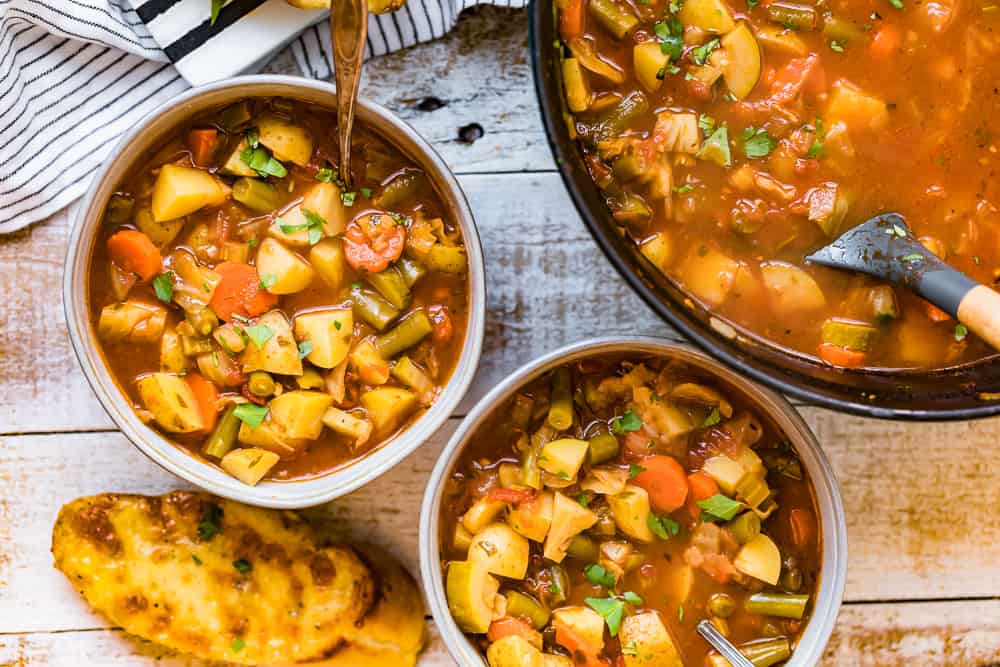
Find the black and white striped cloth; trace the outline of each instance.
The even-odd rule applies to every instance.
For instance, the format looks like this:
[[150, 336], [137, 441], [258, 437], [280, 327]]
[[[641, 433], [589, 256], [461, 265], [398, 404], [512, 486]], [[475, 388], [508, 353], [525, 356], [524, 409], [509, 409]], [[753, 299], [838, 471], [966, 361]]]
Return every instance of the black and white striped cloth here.
[[[330, 35], [324, 24], [326, 10], [297, 10], [282, 0], [228, 0], [214, 25], [209, 22], [211, 0], [0, 0], [0, 233], [8, 233], [53, 214], [84, 194], [96, 167], [108, 156], [123, 131], [188, 87], [255, 70], [293, 39], [293, 53], [305, 76], [330, 78]], [[441, 36], [453, 27], [461, 10], [482, 2], [522, 8], [528, 0], [409, 0], [401, 11], [371, 18], [366, 56], [377, 56]]]

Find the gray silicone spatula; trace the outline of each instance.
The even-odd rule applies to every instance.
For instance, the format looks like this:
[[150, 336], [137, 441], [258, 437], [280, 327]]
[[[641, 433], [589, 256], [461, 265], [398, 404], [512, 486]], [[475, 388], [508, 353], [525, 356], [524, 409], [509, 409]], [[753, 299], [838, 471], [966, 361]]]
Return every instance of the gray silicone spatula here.
[[1000, 350], [1000, 294], [986, 286], [978, 283], [942, 261], [917, 240], [902, 217], [896, 213], [887, 213], [875, 217], [849, 230], [829, 245], [806, 257], [807, 261], [834, 268], [861, 272], [909, 289], [954, 317], [994, 348]]
[[349, 189], [353, 180], [350, 166], [350, 151], [355, 109], [362, 69], [363, 55], [367, 37], [368, 21], [368, 7], [367, 0], [334, 0], [331, 4], [330, 24], [338, 108], [337, 122], [339, 135], [340, 163], [340, 176]]
[[732, 667], [754, 667], [753, 663], [740, 652], [725, 636], [720, 633], [712, 623], [707, 620], [701, 620], [696, 627], [698, 633], [715, 649], [724, 657], [728, 660]]

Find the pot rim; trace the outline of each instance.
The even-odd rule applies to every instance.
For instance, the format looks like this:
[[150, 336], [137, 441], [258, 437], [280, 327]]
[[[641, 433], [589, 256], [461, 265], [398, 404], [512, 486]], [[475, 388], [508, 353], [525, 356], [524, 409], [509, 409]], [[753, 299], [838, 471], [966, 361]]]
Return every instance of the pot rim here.
[[356, 121], [382, 137], [424, 169], [463, 233], [469, 265], [469, 295], [468, 326], [459, 361], [436, 402], [402, 432], [367, 455], [331, 472], [303, 480], [283, 482], [266, 481], [251, 487], [231, 477], [215, 466], [191, 454], [139, 420], [124, 393], [107, 368], [89, 316], [88, 275], [94, 235], [106, 202], [121, 178], [151, 148], [180, 123], [203, 110], [251, 97], [291, 97], [336, 110], [335, 87], [329, 83], [282, 75], [254, 75], [225, 80], [187, 90], [141, 120], [122, 136], [109, 158], [99, 168], [78, 209], [70, 233], [63, 280], [63, 305], [73, 349], [90, 385], [107, 413], [130, 442], [149, 458], [168, 471], [213, 494], [262, 507], [296, 509], [322, 504], [356, 490], [391, 469], [427, 440], [445, 423], [468, 391], [480, 361], [485, 330], [486, 308], [485, 263], [480, 239], [471, 208], [453, 173], [429, 143], [403, 120], [379, 104], [359, 98]]
[[759, 409], [767, 414], [790, 440], [809, 474], [823, 530], [821, 575], [812, 614], [787, 667], [809, 667], [818, 664], [831, 635], [843, 600], [847, 569], [847, 532], [845, 514], [836, 476], [817, 439], [796, 410], [785, 398], [768, 388], [755, 384], [739, 373], [689, 346], [654, 337], [626, 336], [594, 338], [570, 344], [548, 353], [526, 364], [509, 375], [470, 410], [448, 442], [437, 461], [427, 485], [421, 508], [419, 535], [419, 555], [422, 583], [441, 636], [453, 658], [463, 665], [487, 666], [485, 660], [455, 623], [449, 611], [440, 564], [439, 534], [440, 524], [439, 510], [448, 476], [470, 439], [495, 409], [525, 384], [556, 367], [579, 359], [597, 355], [627, 353], [666, 356], [687, 362], [747, 395]]

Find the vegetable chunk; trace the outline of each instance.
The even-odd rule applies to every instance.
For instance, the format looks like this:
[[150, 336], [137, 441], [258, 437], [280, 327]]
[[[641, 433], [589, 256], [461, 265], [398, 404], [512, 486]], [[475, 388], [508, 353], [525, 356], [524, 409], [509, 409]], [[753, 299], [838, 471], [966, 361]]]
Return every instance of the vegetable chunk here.
[[163, 166], [154, 186], [152, 198], [152, 212], [154, 221], [161, 222], [172, 220], [188, 215], [204, 207], [221, 205], [229, 196], [229, 187], [204, 170], [169, 164]]

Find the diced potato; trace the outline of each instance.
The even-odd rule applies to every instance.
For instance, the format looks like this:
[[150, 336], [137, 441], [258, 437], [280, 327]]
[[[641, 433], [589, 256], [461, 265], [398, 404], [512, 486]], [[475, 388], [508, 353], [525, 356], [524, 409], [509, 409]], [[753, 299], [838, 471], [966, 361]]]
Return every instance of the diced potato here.
[[161, 338], [160, 345], [160, 370], [173, 373], [182, 373], [188, 366], [188, 358], [184, 353], [181, 344], [181, 338], [174, 328], [168, 328], [164, 332]]
[[761, 270], [765, 286], [770, 293], [771, 301], [777, 311], [784, 313], [790, 313], [817, 310], [825, 306], [826, 300], [823, 292], [814, 279], [804, 270], [793, 265], [777, 261], [772, 261], [761, 264]]
[[392, 365], [391, 374], [397, 380], [417, 393], [419, 402], [423, 406], [428, 406], [432, 404], [438, 392], [437, 388], [425, 372], [407, 356], [402, 356]]
[[574, 480], [589, 451], [589, 445], [587, 441], [571, 438], [561, 438], [549, 442], [544, 445], [537, 459], [539, 468], [555, 476], [565, 480]]
[[552, 521], [554, 499], [552, 491], [543, 491], [532, 503], [523, 503], [513, 506], [508, 516], [508, 523], [514, 530], [529, 539], [540, 543], [544, 541], [549, 531]]
[[507, 578], [522, 579], [526, 576], [529, 559], [530, 546], [528, 540], [514, 531], [506, 523], [493, 523], [476, 534], [473, 539], [469, 551], [469, 560], [478, 563], [492, 574]]
[[453, 547], [457, 550], [467, 554], [472, 542], [474, 535], [468, 531], [461, 522], [456, 524], [453, 539]]
[[655, 666], [660, 667], [684, 667], [683, 661], [676, 646], [657, 612], [651, 610], [627, 617], [622, 622], [619, 637], [622, 646], [635, 650], [623, 651], [625, 667], [651, 667], [649, 656], [655, 656]]
[[809, 50], [805, 42], [791, 29], [775, 26], [762, 26], [756, 32], [757, 40], [768, 49], [789, 55], [803, 57], [807, 55]]
[[373, 428], [371, 422], [357, 415], [330, 406], [325, 412], [323, 418], [323, 423], [334, 431], [355, 439], [351, 449], [357, 450], [369, 440]]
[[220, 170], [223, 174], [247, 177], [254, 177], [258, 174], [245, 162], [241, 158], [242, 153], [249, 147], [247, 140], [244, 137], [236, 146], [223, 165]]
[[309, 259], [313, 267], [331, 290], [337, 291], [346, 283], [346, 262], [341, 241], [337, 239], [327, 238], [318, 243], [310, 249]]
[[269, 413], [271, 422], [290, 438], [312, 440], [319, 438], [323, 428], [323, 417], [325, 412], [332, 404], [332, 397], [322, 392], [302, 390], [285, 391], [269, 402]]
[[200, 169], [168, 164], [162, 167], [153, 188], [152, 201], [152, 212], [154, 221], [159, 222], [174, 220], [190, 214], [206, 206], [218, 206], [225, 202], [229, 194], [229, 187], [207, 172]]
[[176, 237], [184, 226], [185, 222], [184, 218], [159, 221], [155, 220], [150, 207], [141, 207], [136, 210], [134, 217], [134, 222], [138, 229], [147, 235], [156, 246], [161, 248], [171, 243]]
[[735, 29], [735, 23], [731, 11], [724, 0], [685, 0], [678, 15], [678, 17], [685, 26], [693, 26], [715, 34], [724, 35]]
[[845, 80], [835, 82], [823, 119], [832, 124], [840, 121], [844, 122], [851, 130], [877, 132], [886, 128], [889, 124], [890, 119], [888, 109], [884, 101], [867, 93]]
[[658, 42], [646, 42], [633, 46], [633, 64], [637, 80], [643, 88], [649, 92], [654, 92], [659, 89], [662, 84], [670, 54], [664, 53]]
[[[341, 234], [345, 230], [349, 217], [347, 210], [342, 201], [340, 188], [335, 183], [317, 182], [306, 191], [301, 201], [283, 213], [269, 228], [269, 234], [291, 245], [310, 246], [308, 229], [303, 226], [309, 224], [304, 211], [308, 211], [317, 215], [323, 220], [322, 230], [324, 235], [330, 237]], [[281, 227], [296, 227], [296, 231], [286, 233]]]
[[241, 359], [244, 373], [261, 370], [280, 375], [300, 376], [303, 371], [302, 363], [298, 353], [298, 348], [288, 321], [281, 312], [275, 310], [264, 314], [256, 321], [256, 325], [268, 327], [273, 334], [260, 348], [251, 338]]
[[781, 556], [778, 548], [772, 540], [766, 535], [762, 533], [742, 546], [733, 563], [738, 571], [772, 585], [777, 585], [781, 570]]
[[362, 394], [360, 399], [361, 405], [365, 408], [377, 434], [382, 435], [388, 435], [397, 429], [414, 411], [418, 406], [416, 395], [412, 392], [398, 387], [382, 386]]
[[702, 471], [714, 479], [723, 493], [728, 496], [735, 495], [737, 487], [746, 476], [747, 472], [739, 462], [724, 454], [718, 454], [707, 459], [702, 466]]
[[746, 23], [741, 22], [738, 26], [721, 39], [722, 50], [719, 62], [727, 86], [732, 94], [739, 100], [745, 99], [753, 90], [760, 78], [762, 67], [761, 53], [756, 39]]
[[543, 554], [545, 558], [557, 563], [561, 562], [565, 557], [568, 546], [572, 538], [579, 533], [592, 527], [598, 520], [597, 515], [589, 509], [583, 507], [575, 501], [571, 500], [561, 493], [555, 492], [553, 499], [553, 509], [551, 525], [544, 544]]
[[165, 329], [167, 312], [164, 308], [138, 301], [127, 301], [107, 305], [102, 309], [98, 324], [98, 335], [104, 342], [116, 342], [124, 340], [137, 343], [159, 341]]
[[195, 394], [183, 378], [169, 373], [157, 372], [138, 378], [137, 385], [140, 397], [145, 408], [151, 412], [156, 422], [166, 431], [174, 433], [188, 433], [204, 430], [204, 421]]
[[672, 256], [672, 244], [669, 235], [665, 232], [658, 232], [642, 243], [640, 247], [641, 253], [655, 266], [663, 272], [669, 266]]
[[490, 667], [546, 667], [541, 651], [520, 635], [507, 635], [490, 644], [487, 649], [487, 660]]
[[638, 541], [645, 543], [652, 543], [656, 538], [647, 524], [651, 513], [649, 496], [645, 489], [630, 484], [623, 492], [607, 497], [612, 515], [619, 530], [626, 535]]
[[256, 124], [259, 131], [259, 142], [270, 150], [275, 158], [282, 161], [290, 161], [300, 166], [306, 166], [311, 158], [313, 150], [313, 140], [308, 130], [279, 117], [272, 115], [266, 115], [257, 120]]
[[388, 381], [391, 371], [389, 362], [380, 355], [371, 339], [366, 339], [357, 344], [349, 354], [350, 364], [353, 369], [366, 384], [373, 385], [383, 385]]
[[[256, 268], [263, 282], [267, 276], [268, 285], [267, 290], [273, 294], [281, 295], [290, 294], [300, 291], [309, 286], [315, 276], [315, 272], [310, 264], [297, 254], [274, 239], [268, 238], [261, 243], [256, 260]], [[269, 278], [273, 276], [273, 281]]]
[[478, 499], [466, 512], [461, 519], [462, 524], [470, 533], [475, 534], [483, 530], [487, 525], [491, 524], [506, 507], [506, 503], [495, 501], [491, 501], [486, 497]]
[[311, 312], [299, 315], [295, 319], [295, 336], [300, 341], [310, 341], [312, 349], [306, 358], [309, 362], [321, 368], [331, 369], [337, 366], [347, 357], [350, 350], [350, 343], [353, 333], [353, 313], [351, 309], [339, 309], [327, 311]]
[[291, 438], [274, 424], [268, 421], [263, 421], [256, 429], [242, 421], [238, 435], [239, 442], [254, 447], [262, 448], [273, 452], [283, 458], [289, 458], [294, 456], [308, 445], [308, 440]]
[[[566, 606], [553, 610], [552, 615], [552, 625], [556, 630], [557, 637], [559, 635], [558, 628], [563, 627], [571, 630], [573, 635], [581, 640], [588, 646], [599, 652], [604, 648], [604, 619], [595, 611], [589, 607], [579, 606]], [[574, 651], [574, 647], [565, 647]]]
[[259, 448], [240, 448], [231, 451], [224, 455], [220, 462], [221, 468], [234, 477], [251, 486], [255, 486], [277, 463], [281, 459], [278, 455], [271, 451]]
[[214, 349], [209, 345], [211, 351], [197, 356], [196, 361], [199, 371], [207, 379], [221, 387], [240, 387], [246, 380], [240, 371], [238, 363], [221, 349]]
[[718, 306], [725, 302], [733, 286], [736, 275], [741, 265], [737, 260], [733, 259], [710, 247], [702, 246], [700, 251], [691, 253], [686, 257], [678, 268], [679, 275], [687, 288], [698, 298], [713, 307]]
[[238, 325], [232, 323], [228, 323], [218, 327], [212, 333], [213, 337], [223, 350], [230, 354], [237, 354], [243, 351], [246, 347], [246, 342], [238, 329]]
[[493, 619], [493, 611], [500, 584], [499, 580], [487, 572], [481, 565], [468, 561], [452, 561], [448, 566], [446, 577], [446, 595], [450, 611], [456, 623], [463, 631], [473, 633], [486, 633]]
[[590, 106], [592, 94], [588, 81], [579, 60], [572, 57], [562, 59], [561, 67], [566, 95], [567, 105], [572, 113], [580, 113], [586, 111]]

